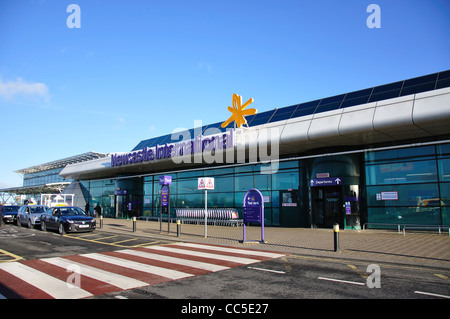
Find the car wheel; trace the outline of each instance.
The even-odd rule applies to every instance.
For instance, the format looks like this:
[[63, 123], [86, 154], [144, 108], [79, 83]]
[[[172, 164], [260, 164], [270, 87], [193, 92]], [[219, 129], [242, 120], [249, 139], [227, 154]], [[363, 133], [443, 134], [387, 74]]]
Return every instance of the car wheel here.
[[45, 232], [46, 231], [46, 227], [45, 222], [42, 221], [41, 224], [41, 230]]
[[65, 233], [64, 225], [61, 223], [60, 223], [58, 228], [58, 232], [60, 235], [64, 235]]
[[21, 222], [19, 216], [17, 219], [17, 226], [20, 227], [21, 227]]
[[32, 228], [31, 220], [29, 219], [27, 223], [27, 227], [30, 228]]

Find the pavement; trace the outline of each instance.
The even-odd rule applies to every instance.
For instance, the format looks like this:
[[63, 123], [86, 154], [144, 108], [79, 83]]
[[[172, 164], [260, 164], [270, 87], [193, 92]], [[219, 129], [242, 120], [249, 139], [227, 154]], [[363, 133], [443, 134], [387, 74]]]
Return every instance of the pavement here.
[[450, 269], [450, 237], [448, 232], [423, 231], [419, 232], [408, 231], [405, 235], [401, 232], [390, 230], [339, 230], [339, 251], [334, 252], [334, 233], [332, 229], [289, 228], [277, 227], [265, 227], [264, 234], [265, 243], [261, 243], [261, 227], [254, 226], [246, 228], [246, 239], [249, 243], [241, 243], [243, 236], [243, 226], [221, 226], [207, 225], [207, 238], [204, 237], [204, 225], [188, 224], [180, 224], [180, 237], [177, 236], [177, 225], [173, 223], [162, 222], [162, 232], [160, 232], [160, 222], [154, 221], [136, 220], [136, 228], [133, 233], [133, 220], [103, 218], [103, 226], [100, 230], [100, 221], [97, 217], [97, 231], [131, 234], [171, 240], [213, 244], [283, 252], [309, 257], [333, 258], [366, 261], [373, 263], [382, 263], [397, 264], [421, 267], [430, 267]]

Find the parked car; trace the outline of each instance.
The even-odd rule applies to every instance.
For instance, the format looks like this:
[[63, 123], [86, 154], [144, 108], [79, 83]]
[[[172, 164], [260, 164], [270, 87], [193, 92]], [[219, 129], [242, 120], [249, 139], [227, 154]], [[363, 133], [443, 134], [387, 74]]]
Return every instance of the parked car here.
[[19, 208], [17, 216], [17, 225], [21, 227], [24, 223], [25, 224], [30, 228], [40, 225], [40, 218], [41, 214], [45, 212], [48, 208], [48, 206], [42, 205], [24, 205]]
[[4, 210], [2, 214], [2, 218], [5, 223], [9, 222], [11, 223], [16, 222], [17, 218], [18, 211], [20, 207], [21, 206], [13, 205], [7, 205], [3, 206]]
[[93, 231], [96, 227], [96, 221], [93, 217], [89, 217], [81, 208], [74, 206], [62, 206], [60, 207], [55, 207], [49, 208], [46, 212], [42, 214], [40, 218], [41, 222], [41, 230], [45, 231], [48, 229], [52, 229], [57, 230], [59, 234], [63, 234], [67, 232], [80, 232]]

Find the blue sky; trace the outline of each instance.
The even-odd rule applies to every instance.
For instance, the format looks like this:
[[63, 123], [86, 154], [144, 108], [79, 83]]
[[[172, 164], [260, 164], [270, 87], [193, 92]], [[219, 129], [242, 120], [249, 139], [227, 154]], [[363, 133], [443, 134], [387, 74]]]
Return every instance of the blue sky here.
[[[242, 0], [212, 1], [185, 0], [181, 1], [95, 0], [0, 0], [0, 118], [2, 137], [0, 164], [0, 187], [22, 185], [22, 176], [12, 171], [89, 151], [108, 152], [130, 151], [141, 140], [169, 133], [178, 127], [192, 128], [196, 119], [206, 124], [225, 121], [230, 115], [227, 109], [235, 92], [246, 100], [252, 97], [259, 112], [449, 69], [450, 63], [450, 3], [444, 0], [426, 1], [397, 1], [361, 0], [333, 1]], [[381, 10], [381, 28], [368, 29], [366, 8], [370, 3], [378, 4]], [[80, 6], [81, 28], [68, 28], [66, 22], [70, 14], [65, 10], [72, 2]]]

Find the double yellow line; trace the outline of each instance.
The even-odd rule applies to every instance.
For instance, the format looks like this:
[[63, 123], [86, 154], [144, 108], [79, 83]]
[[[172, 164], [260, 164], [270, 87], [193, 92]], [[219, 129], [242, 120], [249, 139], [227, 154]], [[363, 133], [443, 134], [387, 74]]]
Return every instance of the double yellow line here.
[[0, 263], [3, 262], [12, 262], [17, 261], [23, 259], [23, 258], [19, 256], [9, 252], [2, 249], [0, 249], [0, 258], [3, 255], [10, 257], [11, 258], [6, 260], [0, 259]]

